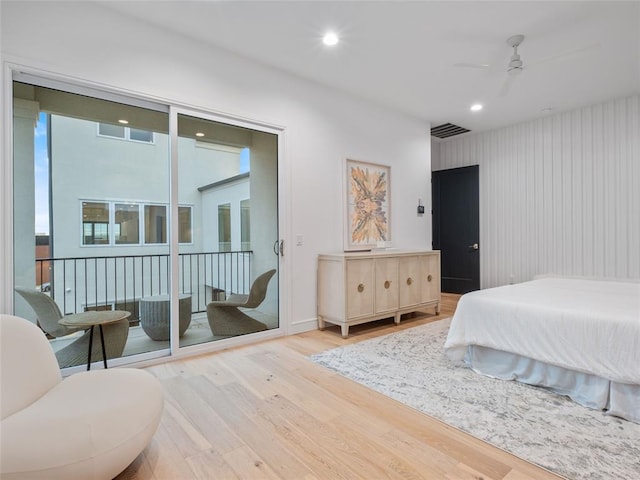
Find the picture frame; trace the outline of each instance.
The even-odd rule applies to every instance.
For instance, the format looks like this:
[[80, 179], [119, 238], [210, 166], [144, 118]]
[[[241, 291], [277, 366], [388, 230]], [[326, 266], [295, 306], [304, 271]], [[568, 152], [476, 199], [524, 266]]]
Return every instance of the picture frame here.
[[385, 248], [391, 245], [390, 190], [390, 166], [371, 163], [347, 158], [345, 162], [345, 228], [344, 251], [370, 250], [374, 248]]

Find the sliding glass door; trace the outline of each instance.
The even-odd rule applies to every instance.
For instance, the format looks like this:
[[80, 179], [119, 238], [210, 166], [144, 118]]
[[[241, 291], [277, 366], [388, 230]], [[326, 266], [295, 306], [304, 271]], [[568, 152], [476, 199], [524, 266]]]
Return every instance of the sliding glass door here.
[[[102, 311], [122, 311], [128, 327], [105, 335], [110, 362], [118, 364], [170, 354], [179, 348], [278, 328], [278, 258], [271, 247], [278, 237], [277, 191], [278, 135], [218, 121], [214, 118], [176, 110], [168, 106], [84, 88], [74, 87], [19, 74], [13, 84], [14, 124], [14, 258], [15, 314], [36, 322], [49, 337], [62, 368], [83, 366], [87, 363], [88, 340], [83, 329], [59, 328], [59, 320], [67, 315], [94, 317]], [[103, 350], [95, 342], [91, 361], [100, 361]], [[273, 271], [265, 283], [261, 274]]]
[[[162, 341], [150, 338], [145, 332], [144, 298], [168, 293], [169, 269], [168, 217], [170, 184], [169, 167], [168, 108], [161, 105], [142, 106], [118, 102], [96, 95], [72, 92], [39, 84], [15, 81], [13, 85], [14, 99], [14, 253], [15, 314], [38, 323], [50, 338], [61, 368], [87, 364], [88, 340], [83, 330], [53, 329], [60, 319], [54, 317], [116, 310], [123, 311], [130, 328], [116, 332], [113, 325], [104, 325], [107, 352], [113, 363], [120, 358], [147, 352], [169, 353], [169, 316], [164, 319], [167, 334]], [[103, 351], [95, 334], [92, 359], [99, 362]]]
[[199, 344], [273, 329], [279, 327], [278, 310], [278, 258], [271, 247], [278, 237], [277, 192], [278, 141], [277, 135], [223, 122], [190, 112], [181, 111], [177, 114], [178, 202], [178, 219], [192, 218], [193, 227], [189, 241], [179, 243], [179, 295], [182, 302], [190, 302], [193, 312], [192, 325], [180, 338], [180, 346]]

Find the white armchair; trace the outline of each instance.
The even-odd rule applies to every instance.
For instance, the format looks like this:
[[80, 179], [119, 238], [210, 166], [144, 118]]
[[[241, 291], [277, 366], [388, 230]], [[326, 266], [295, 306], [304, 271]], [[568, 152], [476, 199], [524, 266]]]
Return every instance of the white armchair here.
[[4, 480], [57, 480], [110, 480], [127, 467], [150, 442], [158, 426], [163, 408], [163, 392], [159, 381], [149, 373], [139, 369], [121, 368], [76, 373], [63, 380], [53, 351], [42, 331], [32, 323], [19, 317], [0, 315], [0, 419], [0, 477]]

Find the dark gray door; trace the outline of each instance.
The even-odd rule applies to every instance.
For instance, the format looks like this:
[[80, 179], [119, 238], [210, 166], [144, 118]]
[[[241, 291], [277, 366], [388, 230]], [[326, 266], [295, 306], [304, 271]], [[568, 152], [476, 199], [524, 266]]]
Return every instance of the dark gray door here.
[[480, 288], [479, 237], [479, 166], [472, 166], [432, 172], [433, 248], [441, 251], [442, 291], [450, 293], [466, 293]]

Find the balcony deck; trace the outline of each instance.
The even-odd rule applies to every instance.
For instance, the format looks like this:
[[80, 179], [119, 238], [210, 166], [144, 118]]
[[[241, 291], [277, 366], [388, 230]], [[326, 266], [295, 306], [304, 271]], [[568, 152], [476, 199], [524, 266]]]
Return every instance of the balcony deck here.
[[[192, 315], [191, 323], [185, 333], [180, 339], [180, 346], [182, 347], [206, 343], [228, 338], [227, 336], [217, 336], [213, 335], [209, 326], [205, 313], [200, 312]], [[123, 356], [126, 357], [148, 352], [169, 348], [169, 341], [160, 341], [152, 340], [144, 331], [140, 325], [130, 327], [128, 337]], [[273, 329], [278, 327], [278, 318], [258, 310], [248, 310], [244, 312], [257, 320], [266, 324], [269, 329]], [[69, 344], [82, 334], [79, 332], [65, 337], [55, 338], [50, 340], [53, 350], [57, 351]]]
[[[161, 350], [169, 348], [169, 340], [155, 340], [150, 337], [161, 338], [166, 336], [162, 319], [168, 317], [169, 286], [176, 280], [180, 297], [180, 325], [187, 324], [185, 320], [191, 311], [191, 323], [179, 342], [181, 347], [195, 345], [224, 339], [230, 337], [213, 335], [207, 320], [206, 311], [209, 302], [226, 298], [233, 294], [248, 294], [251, 286], [253, 266], [253, 253], [250, 249], [241, 251], [180, 253], [178, 270], [171, 273], [169, 254], [160, 254], [36, 259], [36, 269], [41, 278], [47, 278], [49, 283], [40, 285], [39, 289], [53, 298], [64, 315], [93, 310], [125, 310], [130, 312], [130, 327], [123, 357]], [[246, 309], [246, 314], [267, 325], [268, 329], [278, 328], [277, 316], [267, 314], [259, 309]], [[51, 340], [54, 350], [58, 351], [76, 339], [81, 333]], [[146, 324], [147, 332], [138, 324], [141, 317], [159, 320]], [[160, 334], [152, 332], [156, 328], [160, 328]], [[262, 310], [272, 311], [267, 307]]]

